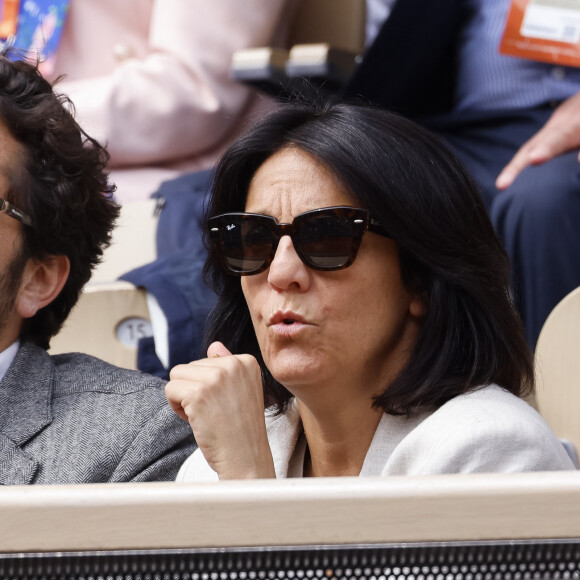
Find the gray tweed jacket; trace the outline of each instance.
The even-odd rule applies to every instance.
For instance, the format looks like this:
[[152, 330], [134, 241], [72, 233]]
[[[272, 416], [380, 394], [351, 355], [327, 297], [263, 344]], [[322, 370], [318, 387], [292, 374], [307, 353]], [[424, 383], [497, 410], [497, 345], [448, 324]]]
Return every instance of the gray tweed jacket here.
[[42, 349], [30, 343], [23, 343], [0, 385], [0, 484], [52, 484], [173, 480], [181, 464], [196, 449], [190, 426], [174, 414], [165, 399], [162, 380], [139, 372], [118, 368], [93, 357], [77, 353], [50, 356]]

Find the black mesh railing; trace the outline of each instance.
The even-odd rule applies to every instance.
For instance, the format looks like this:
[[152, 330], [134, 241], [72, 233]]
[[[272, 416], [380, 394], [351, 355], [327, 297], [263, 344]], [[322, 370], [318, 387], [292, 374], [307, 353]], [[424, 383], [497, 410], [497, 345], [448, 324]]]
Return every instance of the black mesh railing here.
[[359, 579], [364, 580], [430, 580], [551, 579], [580, 578], [580, 539], [556, 540], [541, 539], [516, 541], [423, 543], [369, 545], [303, 546], [204, 549], [0, 554], [0, 578], [9, 580], [261, 580]]

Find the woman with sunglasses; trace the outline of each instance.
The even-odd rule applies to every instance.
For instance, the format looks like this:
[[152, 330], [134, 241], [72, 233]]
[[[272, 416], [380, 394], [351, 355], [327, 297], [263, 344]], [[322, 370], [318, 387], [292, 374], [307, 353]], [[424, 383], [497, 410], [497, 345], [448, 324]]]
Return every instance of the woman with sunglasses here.
[[574, 469], [562, 445], [541, 417], [521, 397], [533, 389], [532, 361], [508, 292], [508, 263], [492, 229], [476, 189], [461, 166], [439, 141], [411, 122], [384, 111], [359, 105], [338, 104], [317, 106], [293, 105], [273, 113], [228, 149], [218, 165], [208, 212], [209, 254], [205, 270], [219, 298], [207, 330], [207, 358], [174, 368], [165, 392], [174, 410], [190, 423], [200, 448], [183, 465], [177, 481], [248, 478]]

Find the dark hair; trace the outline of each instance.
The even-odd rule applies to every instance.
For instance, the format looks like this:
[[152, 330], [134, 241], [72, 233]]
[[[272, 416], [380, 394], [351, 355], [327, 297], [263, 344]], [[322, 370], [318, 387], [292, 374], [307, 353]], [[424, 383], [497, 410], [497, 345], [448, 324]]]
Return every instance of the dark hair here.
[[12, 61], [0, 54], [0, 121], [24, 150], [21, 166], [10, 168], [8, 199], [32, 217], [32, 226], [24, 226], [24, 246], [28, 257], [41, 260], [50, 255], [66, 255], [70, 261], [70, 274], [64, 288], [56, 299], [24, 322], [20, 338], [30, 340], [47, 349], [51, 338], [57, 333], [77, 300], [94, 267], [100, 260], [103, 250], [110, 243], [110, 235], [120, 208], [111, 198], [115, 188], [109, 183], [105, 168], [109, 158], [106, 150], [84, 132], [74, 120], [72, 104], [67, 98], [54, 92], [52, 85], [40, 75], [36, 66], [24, 61]]
[[[452, 153], [435, 137], [414, 123], [390, 112], [359, 104], [327, 103], [321, 105], [295, 104], [284, 107], [263, 120], [230, 147], [218, 164], [212, 193], [207, 210], [209, 216], [231, 211], [243, 211], [250, 181], [261, 164], [274, 153], [286, 147], [296, 147], [312, 155], [330, 169], [357, 203], [368, 210], [391, 235], [398, 248], [403, 283], [407, 289], [423, 296], [427, 309], [416, 343], [406, 366], [373, 404], [392, 414], [407, 414], [441, 405], [452, 398], [480, 385], [497, 383], [517, 395], [525, 395], [534, 386], [531, 354], [525, 342], [520, 319], [513, 306], [508, 289], [509, 262], [496, 237], [474, 183]], [[206, 341], [221, 340], [234, 353], [247, 352], [256, 356], [261, 365], [267, 404], [283, 409], [292, 395], [271, 376], [262, 359], [238, 278], [225, 274], [214, 250], [210, 247], [205, 269], [206, 278], [219, 296], [208, 327]]]

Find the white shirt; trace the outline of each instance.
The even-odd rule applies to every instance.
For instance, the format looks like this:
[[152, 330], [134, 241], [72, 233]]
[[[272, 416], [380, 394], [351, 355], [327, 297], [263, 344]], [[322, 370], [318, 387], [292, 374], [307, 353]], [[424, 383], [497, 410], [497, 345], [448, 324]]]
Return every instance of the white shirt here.
[[13, 361], [18, 351], [20, 344], [18, 340], [6, 349], [0, 353], [0, 382], [4, 377]]

